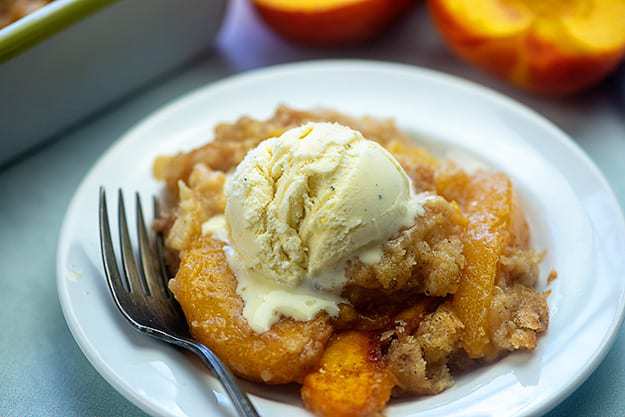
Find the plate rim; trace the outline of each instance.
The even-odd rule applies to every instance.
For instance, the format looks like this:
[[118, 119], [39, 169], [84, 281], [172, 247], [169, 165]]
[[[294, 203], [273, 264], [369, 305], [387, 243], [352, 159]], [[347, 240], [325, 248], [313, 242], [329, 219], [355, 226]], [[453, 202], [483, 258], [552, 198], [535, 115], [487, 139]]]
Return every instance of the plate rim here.
[[[191, 101], [208, 90], [215, 91], [232, 87], [238, 84], [286, 73], [318, 69], [329, 71], [362, 70], [381, 73], [386, 71], [408, 76], [418, 75], [439, 81], [453, 88], [475, 93], [485, 100], [519, 115], [543, 129], [547, 130], [560, 145], [565, 147], [583, 162], [606, 192], [606, 202], [610, 210], [617, 214], [613, 221], [619, 224], [621, 230], [625, 230], [625, 218], [623, 210], [614, 191], [600, 169], [582, 148], [565, 132], [554, 123], [531, 108], [498, 91], [461, 77], [435, 70], [414, 65], [373, 60], [353, 59], [323, 59], [274, 65], [228, 76], [217, 81], [203, 85], [183, 94], [148, 114], [139, 120], [130, 128], [122, 133], [91, 166], [74, 192], [65, 213], [57, 242], [56, 264], [57, 292], [63, 315], [72, 336], [89, 362], [112, 387], [129, 401], [150, 415], [162, 417], [171, 417], [167, 412], [156, 407], [125, 386], [104, 362], [98, 360], [96, 353], [89, 347], [79, 322], [70, 310], [69, 299], [63, 274], [63, 256], [68, 249], [70, 216], [78, 202], [78, 196], [83, 194], [88, 182], [92, 179], [99, 164], [118, 148], [127, 144], [129, 138], [158, 121], [158, 116], [169, 112], [174, 108]], [[524, 409], [520, 411], [519, 417], [542, 415], [556, 407], [586, 380], [601, 363], [614, 344], [620, 328], [625, 318], [625, 290], [620, 295], [612, 321], [601, 345], [593, 354], [589, 362], [559, 390], [536, 403], [531, 403]]]

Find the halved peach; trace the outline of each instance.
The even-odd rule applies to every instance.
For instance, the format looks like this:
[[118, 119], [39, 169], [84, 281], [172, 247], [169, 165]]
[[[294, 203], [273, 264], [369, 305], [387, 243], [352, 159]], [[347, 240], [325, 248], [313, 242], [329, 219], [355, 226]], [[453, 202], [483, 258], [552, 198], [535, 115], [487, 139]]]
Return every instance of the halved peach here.
[[577, 92], [596, 84], [617, 66], [625, 53], [625, 1], [620, 0], [429, 0], [429, 7], [438, 27], [449, 44], [461, 57], [490, 72], [528, 90], [548, 94], [565, 94]]
[[255, 5], [260, 14], [269, 26], [279, 34], [287, 39], [312, 46], [333, 46], [354, 43], [370, 39], [379, 34], [413, 3], [413, 0], [254, 0]]

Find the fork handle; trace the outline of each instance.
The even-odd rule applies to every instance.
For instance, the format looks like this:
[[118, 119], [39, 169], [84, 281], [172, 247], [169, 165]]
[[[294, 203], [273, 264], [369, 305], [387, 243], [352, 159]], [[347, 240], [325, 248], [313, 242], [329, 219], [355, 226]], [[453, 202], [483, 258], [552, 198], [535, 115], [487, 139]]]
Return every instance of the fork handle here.
[[234, 376], [218, 357], [206, 346], [183, 337], [179, 337], [159, 331], [152, 330], [147, 332], [151, 336], [186, 349], [196, 354], [208, 367], [219, 380], [226, 391], [237, 412], [239, 417], [260, 417], [254, 406], [249, 399], [246, 393], [241, 390]]
[[260, 417], [258, 413], [246, 394], [240, 388], [233, 375], [218, 357], [207, 347], [202, 344], [176, 337], [174, 343], [196, 354], [209, 368], [220, 381], [225, 389], [237, 412], [240, 417]]

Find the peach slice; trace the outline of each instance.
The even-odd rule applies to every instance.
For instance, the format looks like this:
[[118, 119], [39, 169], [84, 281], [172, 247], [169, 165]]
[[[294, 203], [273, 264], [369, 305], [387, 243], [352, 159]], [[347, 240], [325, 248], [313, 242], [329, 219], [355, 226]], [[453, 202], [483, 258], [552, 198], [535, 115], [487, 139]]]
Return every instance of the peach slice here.
[[180, 267], [174, 279], [170, 280], [169, 286], [183, 310], [192, 334], [195, 339], [211, 348], [235, 374], [249, 380], [271, 384], [281, 384], [302, 381], [306, 375], [315, 370], [324, 353], [325, 347], [333, 331], [328, 315], [322, 314], [307, 322], [283, 319], [273, 325], [270, 330], [260, 334], [253, 331], [242, 314], [243, 301], [236, 291], [237, 281], [226, 260], [222, 244], [206, 236], [200, 236], [191, 246], [180, 252]]
[[[493, 297], [499, 257], [511, 238], [511, 233], [514, 199], [512, 184], [504, 174], [479, 172], [470, 178], [461, 172], [440, 182], [437, 187], [440, 193], [459, 202], [468, 220], [464, 241], [465, 267], [460, 285], [452, 300], [452, 308], [464, 325], [464, 330], [461, 340], [464, 348], [470, 358], [493, 358], [495, 351], [490, 339], [490, 330], [488, 324], [488, 315]], [[462, 193], [457, 193], [459, 181], [462, 185]]]
[[413, 3], [413, 0], [254, 0], [254, 4], [265, 22], [284, 38], [311, 46], [331, 46], [355, 43], [373, 38], [379, 34]]
[[625, 53], [625, 1], [619, 0], [428, 0], [429, 7], [439, 29], [448, 43], [461, 57], [483, 69], [528, 90], [540, 93], [556, 95], [574, 93], [596, 84], [617, 66]]
[[305, 406], [317, 416], [326, 417], [370, 417], [379, 416], [381, 411], [390, 398], [395, 381], [376, 348], [376, 341], [365, 332], [349, 331], [335, 336], [328, 345], [322, 357], [320, 369], [306, 376], [301, 391], [301, 395]]

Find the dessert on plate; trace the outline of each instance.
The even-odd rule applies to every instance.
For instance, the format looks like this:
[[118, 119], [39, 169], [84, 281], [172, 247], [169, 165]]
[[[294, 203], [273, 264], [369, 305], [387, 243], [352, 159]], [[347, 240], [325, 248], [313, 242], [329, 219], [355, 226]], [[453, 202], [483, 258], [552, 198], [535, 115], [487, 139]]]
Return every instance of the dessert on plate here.
[[454, 384], [454, 375], [497, 360], [514, 350], [533, 350], [548, 326], [549, 314], [545, 295], [535, 289], [542, 253], [531, 248], [527, 223], [510, 180], [505, 174], [486, 170], [469, 172], [453, 162], [440, 159], [417, 145], [391, 121], [367, 117], [355, 118], [330, 110], [299, 111], [281, 105], [267, 121], [243, 117], [235, 122], [216, 125], [213, 140], [189, 152], [156, 158], [153, 174], [165, 183], [169, 209], [153, 226], [165, 233], [171, 279], [169, 286], [183, 310], [194, 338], [210, 347], [239, 377], [266, 384], [300, 383], [303, 404], [316, 415], [327, 417], [378, 415], [392, 396], [429, 395], [440, 393]]

